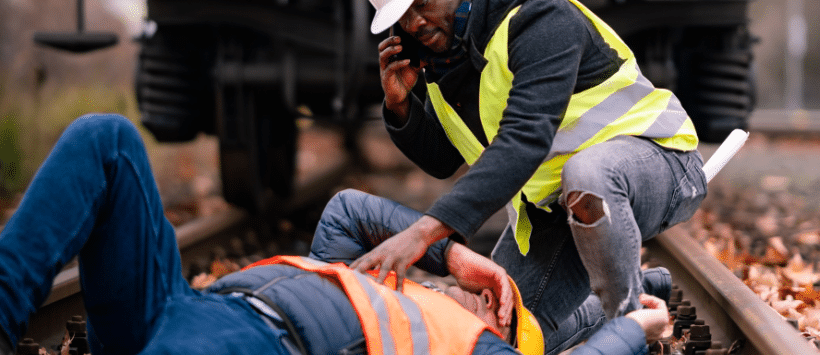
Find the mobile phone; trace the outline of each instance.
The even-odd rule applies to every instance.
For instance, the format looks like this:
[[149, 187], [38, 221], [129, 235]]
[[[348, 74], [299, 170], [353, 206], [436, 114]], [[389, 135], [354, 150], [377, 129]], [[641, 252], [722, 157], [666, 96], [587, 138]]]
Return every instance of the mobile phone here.
[[393, 36], [396, 35], [400, 37], [401, 41], [402, 51], [392, 58], [394, 60], [410, 59], [410, 65], [414, 67], [420, 67], [420, 51], [422, 50], [421, 43], [402, 29], [399, 25], [395, 25], [390, 28], [389, 36]]

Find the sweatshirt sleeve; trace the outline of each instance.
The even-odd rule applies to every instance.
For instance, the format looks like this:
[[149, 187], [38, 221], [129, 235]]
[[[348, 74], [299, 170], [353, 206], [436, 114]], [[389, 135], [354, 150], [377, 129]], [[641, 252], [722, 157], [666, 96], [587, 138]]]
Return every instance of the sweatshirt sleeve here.
[[426, 213], [444, 222], [466, 238], [470, 238], [488, 218], [503, 207], [525, 184], [547, 156], [557, 129], [574, 91], [578, 70], [583, 53], [590, 40], [585, 18], [569, 2], [553, 1], [525, 2], [510, 23], [509, 67], [513, 74], [512, 88], [503, 115], [498, 133], [469, 171], [461, 177], [450, 193], [441, 197]]
[[403, 126], [398, 126], [396, 115], [382, 104], [382, 109], [387, 131], [395, 145], [412, 161], [424, 171], [434, 177], [442, 179], [452, 176], [460, 166], [464, 164], [464, 160], [456, 148], [451, 144], [438, 119], [432, 106], [428, 104], [422, 104], [418, 97], [411, 93], [410, 108], [408, 120]]
[[496, 335], [488, 331], [484, 331], [480, 336], [473, 350], [472, 355], [493, 355], [500, 354], [519, 355], [520, 353], [510, 345]]
[[571, 354], [575, 355], [647, 355], [649, 350], [646, 342], [644, 333], [637, 322], [632, 319], [625, 317], [619, 317], [608, 323], [583, 344], [574, 349]]

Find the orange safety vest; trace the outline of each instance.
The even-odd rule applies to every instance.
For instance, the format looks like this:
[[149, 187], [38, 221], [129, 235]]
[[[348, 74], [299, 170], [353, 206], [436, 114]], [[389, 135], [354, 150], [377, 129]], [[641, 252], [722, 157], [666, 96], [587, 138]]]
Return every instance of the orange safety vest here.
[[396, 274], [392, 272], [383, 285], [378, 283], [372, 275], [367, 275], [354, 271], [342, 263], [329, 263], [298, 256], [275, 256], [249, 265], [245, 269], [262, 265], [285, 264], [318, 274], [338, 282], [350, 300], [360, 320], [367, 345], [368, 355], [391, 354], [401, 355], [426, 354], [437, 354], [446, 355], [471, 354], [480, 335], [484, 330], [488, 330], [501, 337], [499, 333], [473, 314], [466, 310], [452, 298], [408, 280], [404, 281], [403, 292], [395, 292]]

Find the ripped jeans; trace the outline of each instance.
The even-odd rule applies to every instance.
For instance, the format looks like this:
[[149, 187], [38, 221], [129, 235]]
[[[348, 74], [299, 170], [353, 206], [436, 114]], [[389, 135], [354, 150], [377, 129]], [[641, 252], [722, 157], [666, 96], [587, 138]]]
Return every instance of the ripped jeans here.
[[583, 150], [567, 161], [562, 172], [563, 193], [557, 202], [551, 205], [551, 214], [528, 203], [527, 211], [532, 227], [529, 253], [525, 256], [520, 253], [514, 238], [512, 227], [508, 226], [492, 252], [492, 259], [505, 268], [518, 284], [525, 304], [538, 318], [545, 336], [545, 353], [554, 354], [586, 338], [602, 326], [606, 321], [641, 307], [638, 297], [642, 290], [642, 278], [640, 268], [640, 251], [642, 243], [674, 225], [689, 219], [697, 209], [706, 194], [706, 181], [702, 169], [703, 161], [699, 151], [683, 152], [665, 149], [647, 139], [622, 136]]

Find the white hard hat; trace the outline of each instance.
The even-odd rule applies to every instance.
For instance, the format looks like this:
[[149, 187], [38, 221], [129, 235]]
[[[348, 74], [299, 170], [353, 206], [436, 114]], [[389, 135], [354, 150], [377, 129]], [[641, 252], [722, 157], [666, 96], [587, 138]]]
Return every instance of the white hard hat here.
[[380, 33], [387, 29], [397, 22], [404, 14], [413, 2], [415, 0], [370, 0], [370, 3], [375, 7], [376, 12], [371, 25], [371, 31], [374, 35]]

